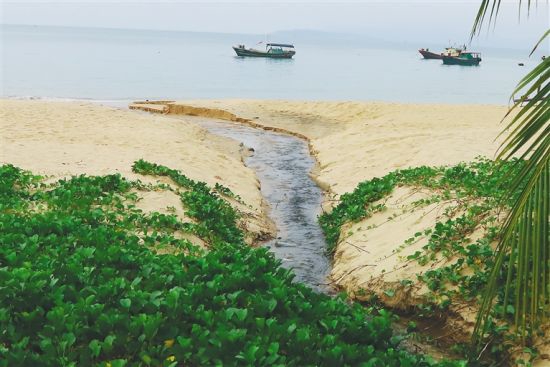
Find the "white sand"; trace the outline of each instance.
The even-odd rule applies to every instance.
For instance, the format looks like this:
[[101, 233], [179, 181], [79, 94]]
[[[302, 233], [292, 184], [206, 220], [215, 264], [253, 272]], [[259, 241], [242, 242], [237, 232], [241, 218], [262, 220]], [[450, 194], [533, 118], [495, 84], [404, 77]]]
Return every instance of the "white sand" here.
[[[99, 175], [118, 173], [130, 179], [138, 178], [147, 181], [145, 177], [131, 173], [132, 163], [140, 158], [180, 170], [192, 179], [203, 181], [211, 185], [218, 183], [225, 185], [242, 198], [247, 205], [231, 202], [235, 207], [247, 214], [247, 226], [255, 237], [260, 237], [274, 230], [267, 220], [258, 182], [253, 172], [243, 164], [239, 146], [236, 142], [214, 136], [192, 123], [163, 116], [117, 109], [94, 104], [28, 101], [0, 100], [0, 164], [7, 163], [41, 174], [58, 178], [78, 174]], [[161, 194], [146, 193], [139, 205], [147, 211], [165, 211], [167, 207], [182, 206], [175, 195], [167, 191]]]
[[403, 104], [375, 102], [323, 102], [244, 100], [201, 100], [177, 102], [179, 104], [221, 109], [261, 125], [279, 128], [308, 137], [320, 166], [317, 178], [338, 195], [353, 190], [359, 182], [377, 176], [381, 176], [394, 169], [423, 165], [444, 165], [470, 160], [479, 155], [493, 157], [498, 145], [495, 139], [503, 127], [499, 122], [507, 110], [507, 106], [481, 105]]

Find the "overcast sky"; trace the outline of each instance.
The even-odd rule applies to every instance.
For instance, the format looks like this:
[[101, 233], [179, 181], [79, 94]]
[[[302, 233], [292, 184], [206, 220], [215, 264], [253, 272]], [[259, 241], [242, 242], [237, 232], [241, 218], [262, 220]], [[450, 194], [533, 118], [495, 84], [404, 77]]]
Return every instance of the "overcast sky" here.
[[[267, 34], [275, 31], [302, 29], [361, 34], [375, 38], [398, 41], [415, 41], [462, 42], [466, 40], [479, 5], [480, 0], [439, 0], [435, 1], [403, 0], [370, 0], [341, 2], [317, 1], [277, 1], [253, 0], [237, 2], [231, 1], [205, 1], [197, 2], [177, 0], [155, 2], [130, 0], [108, 1], [104, 0], [88, 1], [22, 1], [0, 0], [2, 8], [1, 22], [6, 24], [54, 25], [196, 31], [201, 32], [242, 33]], [[549, 26], [549, 4], [544, 0], [531, 10], [528, 18], [524, 7], [522, 16], [518, 20], [517, 1], [510, 1], [503, 5], [496, 27], [484, 30], [476, 42], [497, 47], [526, 48], [535, 43]], [[543, 48], [549, 48], [548, 42]]]

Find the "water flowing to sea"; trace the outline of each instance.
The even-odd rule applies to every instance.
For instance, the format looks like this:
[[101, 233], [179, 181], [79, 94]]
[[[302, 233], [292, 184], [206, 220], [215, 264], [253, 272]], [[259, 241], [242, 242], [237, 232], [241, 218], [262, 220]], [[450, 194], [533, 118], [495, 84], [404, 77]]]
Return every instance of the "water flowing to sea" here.
[[281, 260], [284, 267], [293, 269], [296, 276], [296, 281], [304, 283], [319, 291], [326, 292], [331, 291], [327, 278], [330, 270], [330, 262], [326, 254], [326, 245], [322, 231], [316, 221], [321, 209], [322, 191], [308, 175], [315, 163], [309, 152], [306, 142], [296, 137], [227, 122], [222, 122], [199, 118], [193, 118], [195, 122], [213, 134], [233, 139], [252, 149], [251, 155], [244, 160], [247, 166], [254, 170], [260, 182], [262, 195], [269, 205], [269, 215], [277, 227], [277, 238], [265, 244], [276, 257]]

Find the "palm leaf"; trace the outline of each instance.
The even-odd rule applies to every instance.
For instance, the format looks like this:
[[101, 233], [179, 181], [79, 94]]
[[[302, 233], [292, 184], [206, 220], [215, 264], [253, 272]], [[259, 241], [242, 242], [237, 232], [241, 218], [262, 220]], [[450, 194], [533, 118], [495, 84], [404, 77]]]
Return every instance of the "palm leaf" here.
[[550, 35], [550, 29], [546, 31], [541, 38], [534, 47], [531, 52], [530, 55], [531, 56], [542, 42], [544, 41], [544, 39]]
[[[471, 39], [477, 33], [481, 30], [482, 26], [486, 19], [488, 13], [489, 15], [488, 24], [494, 21], [496, 21], [500, 8], [502, 0], [482, 0], [481, 4], [475, 19], [473, 27], [471, 33]], [[528, 12], [536, 1], [529, 0], [525, 1], [519, 0], [518, 6], [518, 10], [521, 10], [522, 5], [526, 3], [526, 8]]]
[[[550, 234], [549, 230], [550, 212], [550, 83], [550, 59], [545, 59], [521, 80], [513, 94], [522, 93], [522, 97], [513, 104], [504, 118], [512, 117], [502, 134], [508, 134], [501, 145], [497, 159], [507, 160], [516, 155], [525, 160], [525, 165], [515, 171], [512, 183], [508, 188], [507, 199], [512, 201], [512, 206], [502, 230], [502, 235], [495, 252], [495, 261], [482, 299], [473, 337], [474, 341], [479, 347], [485, 333], [496, 294], [504, 277], [504, 311], [512, 299], [515, 315], [514, 324], [522, 339], [548, 317], [550, 294]], [[488, 6], [488, 0], [483, 0], [473, 31], [479, 29], [478, 19], [482, 20]], [[540, 44], [550, 34], [548, 30], [537, 44]], [[506, 264], [508, 269], [506, 274], [502, 273]], [[494, 11], [498, 12], [499, 1]], [[534, 96], [528, 100], [529, 94]]]

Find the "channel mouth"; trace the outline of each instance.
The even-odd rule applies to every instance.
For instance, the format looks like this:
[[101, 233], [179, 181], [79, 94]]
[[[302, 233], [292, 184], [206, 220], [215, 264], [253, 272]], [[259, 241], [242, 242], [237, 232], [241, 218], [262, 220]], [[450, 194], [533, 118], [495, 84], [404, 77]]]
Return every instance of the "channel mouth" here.
[[320, 292], [332, 293], [328, 278], [330, 270], [330, 262], [325, 253], [326, 245], [323, 233], [317, 222], [317, 218], [321, 211], [322, 191], [308, 175], [315, 164], [314, 159], [310, 156], [307, 143], [296, 137], [250, 127], [239, 124], [196, 117], [192, 120], [213, 134], [236, 140], [249, 149], [250, 154], [245, 159], [246, 165], [255, 171], [261, 185], [261, 191], [270, 208], [269, 215], [277, 226], [277, 238], [264, 244], [281, 261], [284, 267], [293, 269], [297, 281], [303, 283]]

